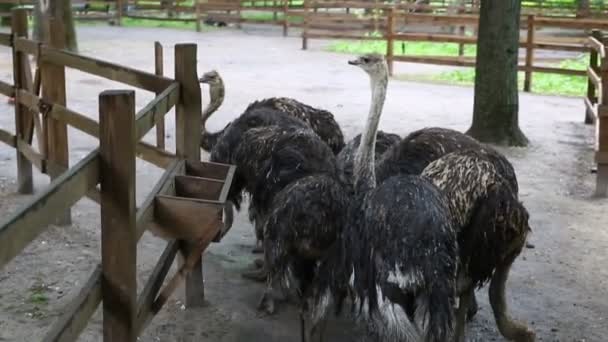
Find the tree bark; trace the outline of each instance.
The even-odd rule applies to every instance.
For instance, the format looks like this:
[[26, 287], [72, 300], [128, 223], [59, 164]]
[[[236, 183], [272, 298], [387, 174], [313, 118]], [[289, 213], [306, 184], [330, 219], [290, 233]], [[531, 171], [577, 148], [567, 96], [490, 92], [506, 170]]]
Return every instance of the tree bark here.
[[77, 52], [77, 39], [74, 20], [72, 12], [72, 7], [71, 0], [39, 0], [35, 2], [34, 13], [34, 24], [33, 33], [34, 39], [41, 41], [47, 41], [47, 37], [46, 26], [43, 22], [49, 17], [53, 17], [62, 22], [64, 27], [66, 46], [69, 51]]
[[483, 142], [512, 146], [527, 146], [528, 140], [520, 129], [518, 119], [518, 77], [517, 73], [519, 41], [519, 33], [521, 4], [519, 0], [482, 0], [480, 9], [479, 30], [477, 46], [477, 54], [473, 122], [467, 134]]
[[577, 0], [577, 17], [589, 17], [591, 13], [590, 2], [590, 0]]

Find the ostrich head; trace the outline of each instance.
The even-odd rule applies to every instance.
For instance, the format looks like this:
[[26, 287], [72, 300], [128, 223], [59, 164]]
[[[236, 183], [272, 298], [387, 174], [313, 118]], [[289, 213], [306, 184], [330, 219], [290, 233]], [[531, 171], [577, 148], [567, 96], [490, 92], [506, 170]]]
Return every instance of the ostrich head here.
[[368, 74], [370, 78], [372, 98], [369, 112], [365, 128], [361, 136], [361, 141], [354, 159], [354, 184], [356, 192], [364, 192], [376, 186], [375, 167], [375, 153], [376, 135], [385, 99], [388, 82], [388, 67], [385, 58], [379, 54], [365, 54], [354, 60], [351, 60], [347, 63], [360, 67]]
[[359, 66], [362, 69], [372, 78], [380, 77], [388, 77], [388, 68], [384, 56], [380, 54], [366, 54], [348, 62], [351, 65]]
[[199, 83], [209, 84], [209, 98], [210, 98], [208, 106], [202, 111], [202, 134], [201, 147], [207, 150], [210, 148], [207, 141], [211, 135], [214, 135], [206, 130], [206, 123], [209, 118], [222, 104], [224, 100], [225, 90], [223, 81], [219, 74], [215, 69], [202, 74], [204, 75], [199, 79]]
[[225, 90], [224, 83], [218, 72], [216, 70], [212, 70], [203, 74], [202, 78], [199, 78], [199, 82], [209, 85], [209, 93], [210, 101], [208, 105], [203, 112], [203, 126], [207, 119], [220, 107], [224, 100]]

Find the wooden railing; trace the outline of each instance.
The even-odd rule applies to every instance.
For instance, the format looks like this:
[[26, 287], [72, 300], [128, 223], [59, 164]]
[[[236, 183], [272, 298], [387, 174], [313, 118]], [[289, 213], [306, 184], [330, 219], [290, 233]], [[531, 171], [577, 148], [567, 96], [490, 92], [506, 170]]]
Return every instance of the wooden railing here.
[[[399, 6], [385, 6], [370, 15], [354, 15], [346, 9], [358, 8], [379, 9], [373, 3], [357, 1], [343, 1], [307, 0], [304, 9], [305, 16], [302, 34], [302, 48], [307, 49], [309, 39], [337, 39], [386, 41], [386, 57], [392, 75], [394, 62], [403, 62], [470, 67], [475, 66], [475, 57], [464, 57], [464, 45], [476, 45], [477, 38], [474, 34], [477, 29], [479, 16], [470, 14], [443, 15], [412, 13]], [[519, 66], [519, 70], [525, 73], [524, 90], [529, 92], [532, 88], [532, 75], [536, 72], [583, 76], [587, 75], [584, 70], [567, 69], [542, 65], [535, 59], [535, 51], [540, 50], [566, 51], [589, 52], [589, 42], [583, 38], [537, 37], [537, 30], [541, 27], [553, 27], [588, 30], [595, 29], [608, 29], [608, 20], [551, 18], [529, 15], [522, 18], [522, 27], [526, 27], [527, 33], [520, 41], [520, 47], [525, 49], [525, 57]], [[456, 43], [460, 46], [458, 56], [424, 56], [400, 55], [395, 53], [395, 44], [400, 43], [405, 44], [413, 41]], [[417, 29], [417, 25], [447, 29], [450, 33], [410, 32]], [[323, 11], [321, 10], [340, 8], [344, 11]], [[469, 29], [471, 35], [465, 35], [465, 28]], [[401, 29], [408, 28], [409, 32]]]
[[[204, 296], [200, 254], [219, 233], [222, 210], [234, 170], [233, 166], [200, 162], [199, 132], [201, 107], [200, 86], [197, 79], [196, 43], [175, 45], [175, 80], [93, 58], [67, 52], [57, 45], [54, 36], [61, 36], [61, 25], [53, 20], [49, 23], [52, 34], [48, 44], [27, 39], [27, 12], [21, 8], [13, 11], [13, 34], [0, 34], [0, 45], [10, 47], [13, 53], [14, 85], [0, 81], [0, 94], [15, 98], [15, 134], [0, 127], [0, 142], [17, 150], [18, 192], [33, 193], [32, 166], [51, 176], [52, 182], [44, 191], [33, 195], [30, 202], [0, 222], [0, 270], [53, 223], [70, 224], [69, 209], [80, 199], [87, 196], [101, 206], [101, 238], [102, 262], [91, 274], [83, 287], [44, 337], [43, 341], [75, 341], [99, 306], [103, 301], [104, 341], [134, 341], [150, 320], [161, 308], [184, 274], [190, 274], [186, 279], [186, 306], [201, 306]], [[99, 97], [99, 122], [68, 108], [65, 95], [65, 71], [67, 67], [156, 93], [156, 97], [139, 111], [135, 111], [135, 93], [131, 90], [112, 90], [102, 92]], [[136, 244], [146, 230], [151, 228], [169, 241], [142, 292], [137, 297], [136, 270]], [[163, 175], [138, 209], [135, 203], [135, 162], [137, 156], [165, 170]], [[140, 141], [174, 106], [176, 114], [176, 153]], [[68, 125], [99, 139], [100, 145], [68, 170]], [[179, 249], [185, 257], [168, 287], [158, 294]], [[33, 79], [27, 55], [35, 55], [37, 63]], [[204, 191], [198, 194], [187, 186], [194, 183]], [[31, 146], [34, 133], [38, 136], [39, 147]], [[216, 189], [213, 195], [209, 194], [209, 183]], [[202, 222], [201, 217], [209, 220], [208, 224]], [[156, 145], [163, 145], [164, 141], [158, 140]]]
[[[73, 0], [71, 1], [74, 18], [78, 20], [109, 20], [114, 19], [119, 21], [122, 12], [121, 11], [120, 5], [127, 2], [122, 0]], [[0, 0], [0, 4], [8, 4], [24, 8], [30, 12], [33, 10], [35, 1], [33, 0]], [[6, 17], [11, 16], [11, 12], [0, 12], [0, 17]]]
[[590, 60], [590, 64], [587, 70], [588, 78], [588, 90], [587, 95], [584, 100], [586, 109], [585, 123], [590, 124], [595, 124], [595, 161], [597, 164], [596, 195], [604, 197], [608, 192], [608, 54], [608, 39], [602, 35], [600, 31], [594, 30], [589, 40], [589, 44], [591, 47]]

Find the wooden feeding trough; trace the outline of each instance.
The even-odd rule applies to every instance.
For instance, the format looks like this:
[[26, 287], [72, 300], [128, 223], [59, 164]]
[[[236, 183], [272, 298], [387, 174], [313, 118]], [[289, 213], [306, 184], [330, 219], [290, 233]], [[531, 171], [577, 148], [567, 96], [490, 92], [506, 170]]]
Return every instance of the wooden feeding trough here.
[[[232, 224], [232, 205], [226, 201], [236, 167], [232, 165], [184, 160], [179, 162], [172, 177], [168, 178], [167, 190], [155, 197], [154, 210], [154, 221], [149, 229], [156, 235], [168, 239], [184, 240], [190, 243], [192, 247], [188, 255], [184, 255], [184, 261], [179, 269], [165, 286], [154, 301], [151, 309], [154, 314], [158, 313], [164, 304], [175, 290], [185, 279], [195, 266], [204, 251], [212, 241], [219, 242]], [[229, 211], [229, 215], [223, 215], [224, 210]]]
[[222, 222], [224, 209], [231, 210], [230, 205], [226, 206], [226, 201], [236, 167], [232, 165], [184, 160], [176, 169], [176, 174], [170, 178], [171, 184], [167, 195], [157, 195], [155, 199], [154, 220], [151, 231], [162, 238], [192, 241], [197, 241], [208, 236], [210, 231], [214, 232], [212, 239], [217, 243], [230, 227], [231, 222]]

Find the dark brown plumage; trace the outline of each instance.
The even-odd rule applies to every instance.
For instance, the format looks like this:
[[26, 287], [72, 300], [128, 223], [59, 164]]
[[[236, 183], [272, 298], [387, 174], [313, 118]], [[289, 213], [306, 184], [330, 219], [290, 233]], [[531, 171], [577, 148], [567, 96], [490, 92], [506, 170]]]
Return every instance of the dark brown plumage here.
[[434, 127], [420, 129], [411, 133], [385, 152], [379, 162], [376, 169], [376, 176], [379, 182], [397, 174], [419, 174], [433, 161], [449, 153], [470, 149], [485, 153], [491, 162], [510, 185], [516, 194], [519, 190], [514, 169], [510, 162], [500, 153], [488, 145], [483, 144], [471, 137], [456, 130]]
[[534, 341], [534, 333], [525, 326], [515, 323], [509, 318], [504, 297], [505, 284], [510, 266], [523, 249], [528, 235], [531, 230], [528, 223], [529, 215], [513, 188], [494, 164], [494, 156], [478, 150], [469, 150], [450, 153], [430, 163], [422, 172], [422, 176], [435, 184], [445, 195], [448, 200], [452, 222], [458, 234], [459, 252], [459, 279], [462, 286], [459, 290], [461, 300], [458, 334], [464, 335], [464, 317], [473, 298], [474, 288], [484, 286], [491, 278], [490, 298], [499, 329], [506, 338], [518, 341]]
[[[254, 102], [249, 105], [241, 116], [227, 125], [220, 131], [211, 133], [206, 130], [206, 122], [211, 115], [220, 107], [223, 102], [225, 93], [224, 83], [218, 72], [213, 70], [206, 73], [200, 78], [200, 81], [209, 85], [210, 105], [202, 112], [203, 122], [203, 126], [201, 142], [201, 148], [208, 151], [214, 147], [218, 140], [231, 125], [241, 119], [241, 117], [252, 111], [260, 112], [266, 110], [283, 113], [286, 116], [300, 120], [309, 126], [332, 150], [336, 155], [344, 146], [344, 138], [339, 125], [335, 120], [333, 114], [325, 110], [313, 107], [291, 98], [281, 97], [277, 97], [269, 98]], [[266, 124], [281, 124], [281, 121], [274, 117], [266, 119]]]

